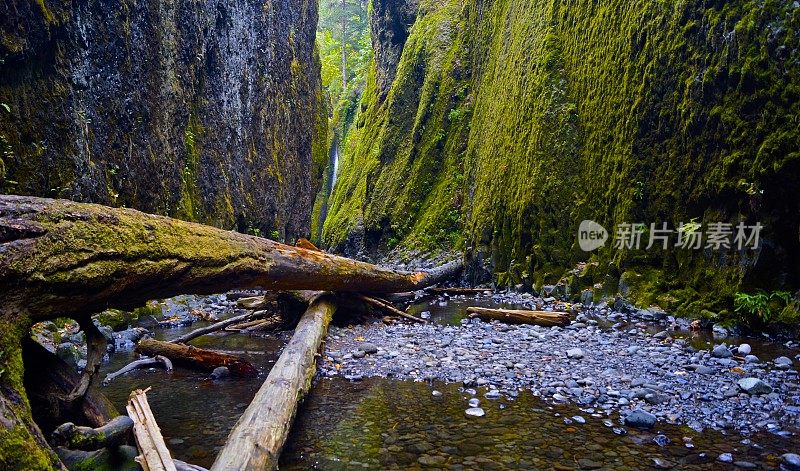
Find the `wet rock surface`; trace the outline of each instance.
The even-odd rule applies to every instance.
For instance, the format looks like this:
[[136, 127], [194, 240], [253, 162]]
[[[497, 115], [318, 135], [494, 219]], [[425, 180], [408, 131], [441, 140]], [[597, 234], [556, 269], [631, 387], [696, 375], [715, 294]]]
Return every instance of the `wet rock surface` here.
[[[350, 379], [377, 376], [398, 379], [446, 381], [493, 396], [512, 399], [527, 390], [551, 403], [572, 403], [609, 417], [624, 417], [635, 411], [652, 415], [660, 422], [685, 424], [697, 430], [708, 428], [750, 433], [761, 429], [788, 436], [800, 417], [800, 386], [792, 357], [798, 353], [796, 348], [782, 349], [783, 354], [774, 361], [746, 361], [738, 353], [751, 350], [761, 355], [756, 341], [739, 350], [739, 344], [718, 342], [703, 349], [695, 348], [689, 338], [680, 338], [680, 320], [666, 316], [658, 321], [651, 317], [648, 321], [603, 307], [578, 312], [572, 324], [566, 328], [492, 323], [464, 319], [454, 325], [428, 324], [373, 324], [330, 329], [320, 376], [343, 376]], [[462, 310], [473, 301], [441, 298], [426, 302], [428, 306], [450, 305], [441, 309]], [[530, 307], [542, 307], [543, 300], [515, 294], [504, 302]], [[553, 304], [544, 302], [544, 309], [553, 309]]]

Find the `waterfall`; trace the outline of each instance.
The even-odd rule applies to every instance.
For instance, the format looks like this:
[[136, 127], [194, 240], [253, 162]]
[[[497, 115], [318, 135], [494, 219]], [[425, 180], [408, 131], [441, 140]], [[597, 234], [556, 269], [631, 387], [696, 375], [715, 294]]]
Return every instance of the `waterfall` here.
[[338, 142], [334, 141], [333, 146], [333, 167], [329, 195], [332, 193], [337, 179], [340, 153]]

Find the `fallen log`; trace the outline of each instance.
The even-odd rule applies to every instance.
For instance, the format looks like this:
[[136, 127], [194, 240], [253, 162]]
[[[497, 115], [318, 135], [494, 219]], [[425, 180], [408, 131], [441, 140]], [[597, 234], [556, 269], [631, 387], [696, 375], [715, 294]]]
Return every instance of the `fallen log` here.
[[241, 308], [250, 309], [254, 309], [264, 304], [265, 300], [265, 296], [255, 296], [251, 297], [248, 297], [237, 300], [237, 306]]
[[426, 291], [437, 294], [451, 294], [460, 295], [479, 294], [487, 292], [492, 292], [495, 290], [492, 288], [472, 288], [450, 287], [438, 288], [440, 287], [432, 287], [430, 288], [426, 288]]
[[107, 374], [102, 383], [105, 386], [118, 377], [136, 369], [158, 365], [163, 365], [167, 372], [171, 372], [173, 369], [172, 363], [168, 358], [158, 355], [153, 358], [144, 358], [133, 361], [117, 371]]
[[536, 311], [524, 310], [493, 309], [477, 307], [468, 307], [467, 311], [470, 317], [478, 317], [485, 320], [497, 320], [501, 322], [513, 324], [529, 324], [543, 326], [564, 326], [569, 324], [570, 318], [568, 314], [564, 312]]
[[249, 313], [238, 316], [235, 316], [206, 327], [200, 328], [178, 337], [169, 341], [171, 343], [186, 343], [198, 337], [221, 330], [229, 326], [246, 320], [252, 317], [254, 313]]
[[413, 273], [396, 271], [314, 250], [290, 246], [262, 238], [121, 208], [113, 208], [70, 201], [8, 195], [0, 195], [0, 240], [3, 244], [4, 255], [0, 262], [0, 299], [4, 299], [3, 311], [26, 313], [35, 321], [62, 317], [80, 317], [112, 307], [130, 309], [143, 305], [149, 299], [166, 298], [181, 294], [203, 294], [258, 287], [272, 291], [301, 289], [379, 293], [417, 290], [441, 281], [457, 273], [463, 266], [459, 260], [430, 271]]
[[[0, 383], [0, 422], [7, 425], [0, 428], [0, 457], [13, 455], [15, 467], [35, 467], [44, 462], [62, 466], [32, 419], [26, 391], [22, 387], [21, 344], [33, 323], [63, 317], [81, 320], [109, 308], [131, 310], [151, 299], [166, 298], [182, 294], [210, 294], [236, 289], [295, 290], [299, 289], [378, 293], [417, 290], [444, 280], [461, 270], [461, 262], [454, 262], [427, 273], [405, 273], [317, 251], [289, 246], [262, 238], [127, 209], [26, 196], [0, 195], [0, 300], [0, 340], [8, 363], [21, 366], [6, 369]], [[82, 380], [75, 393], [87, 390]]]
[[60, 426], [51, 434], [52, 442], [55, 446], [62, 446], [71, 449], [90, 451], [108, 447], [114, 447], [122, 445], [127, 441], [128, 435], [131, 431], [133, 427], [133, 422], [130, 417], [122, 415], [116, 417], [106, 424], [97, 428], [78, 426], [71, 422], [68, 422]]
[[227, 327], [226, 330], [233, 331], [241, 331], [253, 326], [263, 323], [266, 319], [256, 319], [253, 320], [233, 325]]
[[146, 395], [147, 390], [137, 390], [132, 392], [126, 407], [129, 416], [132, 420], [134, 435], [140, 454], [137, 460], [145, 471], [178, 471], [168, 450], [148, 403]]
[[222, 366], [227, 367], [233, 376], [248, 377], [257, 376], [258, 372], [257, 368], [247, 361], [239, 357], [223, 353], [202, 349], [192, 346], [161, 341], [153, 339], [141, 339], [134, 350], [143, 355], [155, 357], [159, 355], [168, 358], [176, 364], [209, 371]]
[[255, 470], [271, 470], [277, 467], [279, 456], [288, 434], [300, 400], [308, 393], [316, 368], [316, 356], [337, 306], [328, 297], [319, 297], [312, 301], [298, 324], [294, 334], [251, 403], [232, 429], [224, 446], [218, 455], [211, 469], [213, 471], [250, 469]]
[[378, 299], [374, 298], [364, 295], [360, 295], [359, 298], [368, 304], [384, 311], [393, 315], [400, 316], [400, 317], [420, 323], [426, 323], [426, 321], [422, 319], [409, 314], [399, 310], [387, 303]]

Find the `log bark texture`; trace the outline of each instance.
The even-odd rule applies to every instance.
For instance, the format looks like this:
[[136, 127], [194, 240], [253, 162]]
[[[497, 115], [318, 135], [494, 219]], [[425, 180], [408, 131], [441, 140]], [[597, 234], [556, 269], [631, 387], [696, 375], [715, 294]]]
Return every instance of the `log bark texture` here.
[[298, 324], [294, 334], [253, 400], [230, 433], [225, 445], [212, 466], [211, 471], [258, 470], [271, 470], [277, 468], [279, 456], [289, 432], [299, 401], [303, 399], [309, 390], [316, 370], [316, 356], [336, 307], [328, 297], [321, 297], [311, 302]]
[[564, 312], [536, 311], [524, 310], [493, 309], [477, 307], [469, 307], [467, 310], [471, 317], [478, 317], [485, 320], [497, 320], [501, 322], [513, 324], [529, 324], [543, 326], [564, 326], [569, 324], [570, 318], [568, 314]]
[[461, 262], [453, 262], [427, 273], [405, 273], [313, 250], [290, 246], [262, 238], [135, 211], [69, 201], [2, 195], [0, 199], [0, 242], [4, 251], [0, 263], [0, 298], [5, 301], [4, 311], [27, 312], [35, 320], [74, 316], [80, 317], [112, 307], [130, 309], [142, 305], [148, 300], [184, 294], [209, 294], [237, 288], [260, 287], [269, 290], [298, 289], [384, 293], [419, 289], [451, 276], [461, 268]]
[[193, 346], [160, 341], [153, 339], [141, 339], [137, 345], [135, 351], [146, 356], [164, 356], [176, 364], [209, 371], [222, 366], [227, 367], [233, 376], [248, 377], [257, 376], [258, 372], [257, 368], [247, 361], [237, 356], [198, 348]]

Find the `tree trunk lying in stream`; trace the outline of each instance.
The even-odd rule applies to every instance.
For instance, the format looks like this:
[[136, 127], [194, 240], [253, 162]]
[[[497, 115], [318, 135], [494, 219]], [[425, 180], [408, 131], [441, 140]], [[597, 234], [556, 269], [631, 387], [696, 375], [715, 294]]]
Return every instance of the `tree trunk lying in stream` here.
[[[143, 305], [148, 300], [184, 294], [206, 294], [223, 292], [234, 288], [299, 289], [378, 293], [417, 290], [446, 279], [459, 271], [463, 265], [457, 260], [429, 273], [405, 273], [317, 251], [289, 246], [257, 237], [126, 209], [42, 198], [0, 195], [0, 311], [0, 346], [2, 350], [0, 385], [0, 432], [0, 468], [63, 468], [59, 460], [32, 419], [22, 382], [23, 366], [20, 346], [32, 323], [62, 317], [71, 317], [79, 321], [108, 308], [130, 309]], [[83, 380], [73, 392], [84, 391]]]
[[468, 307], [467, 311], [471, 317], [478, 317], [485, 320], [497, 320], [501, 322], [515, 324], [529, 324], [543, 326], [565, 326], [569, 324], [570, 318], [568, 314], [564, 312], [536, 311], [522, 310], [492, 309], [477, 307]]
[[130, 417], [126, 416], [117, 416], [105, 425], [97, 428], [78, 426], [70, 422], [63, 424], [55, 429], [52, 435], [52, 443], [57, 446], [63, 446], [67, 448], [88, 451], [97, 450], [102, 448], [119, 446], [125, 444], [134, 424]]
[[323, 296], [312, 301], [298, 324], [294, 334], [251, 403], [229, 434], [225, 445], [218, 455], [211, 469], [215, 471], [246, 470], [276, 470], [281, 450], [287, 437], [300, 400], [307, 394], [316, 370], [316, 356], [336, 307], [331, 300]]
[[258, 369], [247, 361], [237, 356], [217, 352], [186, 345], [160, 341], [153, 339], [142, 339], [136, 346], [135, 351], [146, 356], [163, 356], [180, 365], [210, 371], [218, 367], [227, 367], [232, 375], [242, 377], [253, 377], [258, 375]]

